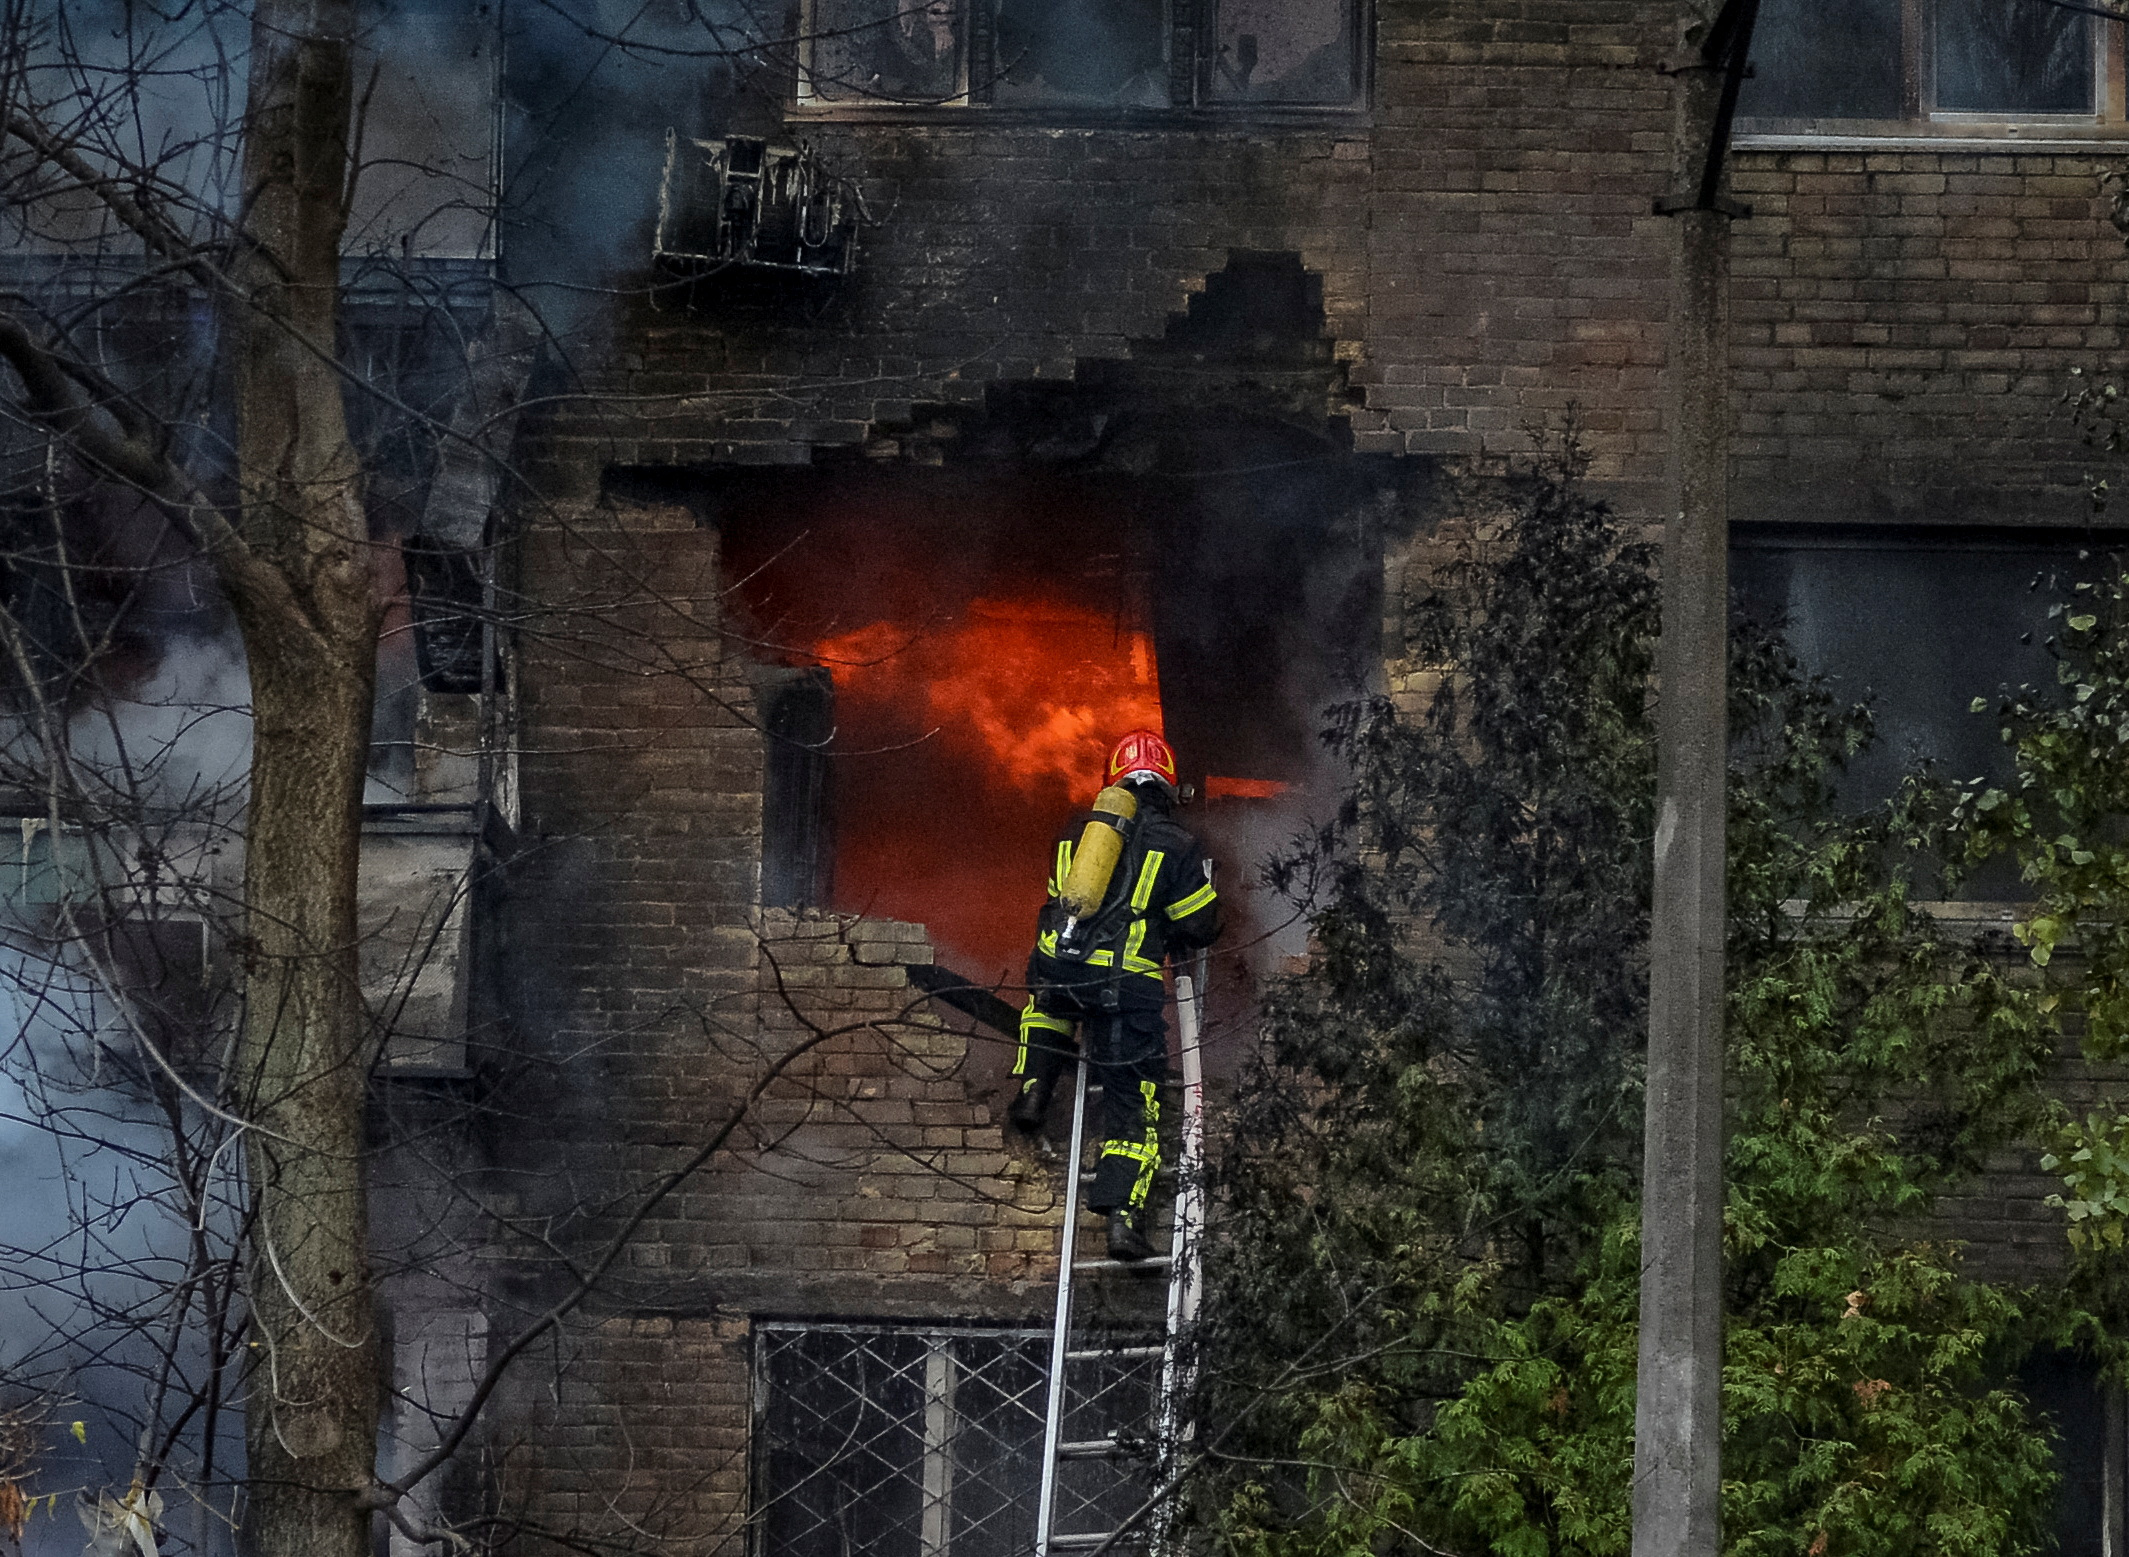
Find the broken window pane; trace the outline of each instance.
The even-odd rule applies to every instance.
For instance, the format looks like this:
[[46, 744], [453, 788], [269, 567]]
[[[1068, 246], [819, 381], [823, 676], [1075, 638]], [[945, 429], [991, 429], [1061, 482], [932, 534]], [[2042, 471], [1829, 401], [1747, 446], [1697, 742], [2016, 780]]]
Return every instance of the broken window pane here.
[[1901, 0], [1853, 0], [1841, 7], [1826, 7], [1817, 0], [1762, 0], [1751, 51], [1753, 74], [1742, 85], [1737, 112], [1746, 117], [1795, 118], [1890, 119], [1901, 117]]
[[2033, 0], [1935, 0], [1935, 107], [1940, 111], [2018, 114], [2088, 114], [2093, 112], [2093, 54], [2090, 17]]
[[1305, 104], [1343, 103], [1354, 97], [1354, 15], [1350, 0], [1214, 0], [1210, 33], [1210, 100], [1223, 103], [1247, 102]]
[[1001, 0], [996, 21], [998, 76], [992, 88], [995, 103], [1077, 103], [1123, 107], [1164, 107], [1170, 104], [1163, 0]]
[[808, 15], [810, 96], [835, 101], [947, 102], [965, 93], [966, 0], [814, 0]]

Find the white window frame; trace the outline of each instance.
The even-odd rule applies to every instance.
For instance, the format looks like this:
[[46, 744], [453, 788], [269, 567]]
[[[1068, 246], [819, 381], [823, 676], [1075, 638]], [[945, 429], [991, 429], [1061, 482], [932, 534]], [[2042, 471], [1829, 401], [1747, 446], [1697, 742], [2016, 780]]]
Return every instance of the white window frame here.
[[[1862, 148], [1920, 141], [2009, 143], [2118, 141], [2129, 138], [2124, 41], [2129, 24], [2090, 17], [2094, 112], [2087, 114], [2019, 114], [1938, 110], [1934, 103], [1933, 0], [1901, 0], [1902, 115], [1893, 119], [1768, 118], [1739, 116], [1732, 143], [1739, 149], [1838, 149], [1843, 141]], [[2041, 0], [2005, 0], [2009, 3], [2037, 3]]]

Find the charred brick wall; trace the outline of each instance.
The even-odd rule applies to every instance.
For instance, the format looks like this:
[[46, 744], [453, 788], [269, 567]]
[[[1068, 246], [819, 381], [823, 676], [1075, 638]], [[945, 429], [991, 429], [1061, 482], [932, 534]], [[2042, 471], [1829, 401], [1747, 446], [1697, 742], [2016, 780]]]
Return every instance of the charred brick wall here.
[[881, 223], [865, 232], [858, 273], [838, 294], [814, 301], [706, 284], [693, 311], [649, 312], [629, 322], [611, 365], [595, 375], [594, 390], [662, 398], [548, 427], [538, 450], [549, 479], [587, 489], [607, 465], [805, 464], [817, 450], [866, 445], [881, 457], [923, 456], [923, 408], [979, 406], [993, 385], [1070, 382], [1080, 362], [1127, 357], [1131, 340], [1153, 339], [1235, 249], [1295, 252], [1322, 281], [1330, 335], [1357, 344], [1367, 299], [1369, 147], [1359, 130], [1069, 130], [926, 123], [872, 128], [809, 126], [832, 165], [857, 178]]
[[1372, 111], [1305, 126], [1194, 119], [1150, 127], [1044, 126], [943, 112], [896, 124], [809, 123], [801, 128], [831, 166], [858, 182], [879, 222], [864, 232], [858, 275], [803, 328], [727, 285], [704, 308], [634, 320], [592, 388], [667, 400], [548, 428], [556, 479], [583, 481], [603, 463], [805, 462], [812, 448], [874, 442], [887, 455], [924, 406], [976, 404], [990, 385], [1071, 378], [1083, 361], [1127, 357], [1239, 250], [1293, 252], [1322, 282], [1327, 332], [1354, 370], [1340, 402], [1359, 451], [1471, 457], [1526, 449], [1528, 429], [1575, 405], [1598, 458], [1597, 475], [1651, 498], [1662, 460], [1655, 406], [1667, 285], [1661, 220], [1648, 214], [1667, 159], [1667, 86], [1654, 67], [1671, 45], [1668, 8], [1642, 0], [1530, 0], [1480, 14], [1438, 3], [1382, 4]]

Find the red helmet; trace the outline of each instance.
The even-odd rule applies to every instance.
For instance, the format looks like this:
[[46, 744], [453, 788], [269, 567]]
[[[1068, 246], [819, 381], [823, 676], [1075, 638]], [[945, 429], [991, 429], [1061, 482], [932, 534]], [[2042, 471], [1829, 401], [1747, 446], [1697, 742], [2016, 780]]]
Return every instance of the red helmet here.
[[1140, 779], [1151, 779], [1163, 784], [1171, 796], [1177, 793], [1178, 781], [1176, 761], [1172, 748], [1158, 732], [1142, 728], [1131, 731], [1120, 738], [1108, 758], [1106, 784], [1117, 785]]

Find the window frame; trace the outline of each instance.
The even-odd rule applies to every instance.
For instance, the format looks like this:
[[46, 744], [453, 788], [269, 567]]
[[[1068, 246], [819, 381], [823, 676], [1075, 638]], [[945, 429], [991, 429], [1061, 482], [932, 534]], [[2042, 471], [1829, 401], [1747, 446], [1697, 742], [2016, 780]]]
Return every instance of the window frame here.
[[[918, 1439], [919, 1457], [908, 1469], [918, 1493], [920, 1526], [914, 1536], [920, 1557], [947, 1553], [953, 1532], [955, 1443], [961, 1424], [954, 1404], [962, 1364], [955, 1347], [971, 1342], [990, 1343], [1005, 1353], [1025, 1347], [1046, 1366], [1051, 1335], [1046, 1327], [1021, 1324], [833, 1320], [799, 1321], [756, 1317], [751, 1326], [751, 1408], [748, 1441], [749, 1552], [755, 1557], [778, 1557], [767, 1513], [776, 1500], [798, 1489], [771, 1486], [775, 1462], [770, 1424], [776, 1400], [772, 1338], [831, 1334], [851, 1337], [858, 1347], [890, 1337], [919, 1343], [924, 1354], [920, 1380], [910, 1381], [921, 1398], [920, 1410], [909, 1422]], [[1039, 1455], [1042, 1438], [1043, 1399], [1024, 1405], [1031, 1444]], [[831, 1473], [832, 1465], [810, 1470], [804, 1479]]]
[[2030, 114], [1938, 109], [1935, 105], [1934, 0], [1900, 0], [1901, 48], [1901, 116], [1893, 119], [1749, 116], [1739, 113], [1732, 142], [1740, 150], [1789, 148], [1800, 142], [1980, 141], [2028, 144], [2041, 140], [2106, 141], [2129, 139], [2129, 104], [2125, 104], [2125, 37], [2129, 24], [2090, 17], [2094, 112], [2083, 114]]
[[[794, 106], [819, 113], [838, 114], [854, 110], [862, 112], [882, 107], [923, 112], [965, 108], [973, 102], [972, 84], [979, 79], [976, 19], [986, 8], [986, 0], [954, 0], [960, 9], [961, 49], [955, 91], [936, 101], [905, 100], [882, 98], [820, 96], [815, 90], [815, 52], [820, 32], [814, 20], [821, 0], [801, 0], [798, 58]], [[893, 0], [900, 10], [925, 0]], [[986, 59], [991, 50], [982, 48]]]
[[995, 0], [960, 0], [964, 43], [958, 95], [934, 102], [820, 96], [813, 88], [816, 0], [800, 0], [798, 57], [793, 94], [785, 109], [792, 120], [941, 120], [977, 115], [1004, 121], [1049, 124], [1124, 124], [1221, 122], [1347, 124], [1365, 120], [1372, 107], [1376, 21], [1374, 0], [1340, 0], [1353, 55], [1348, 98], [1336, 103], [1283, 103], [1221, 100], [1212, 93], [1211, 14], [1217, 0], [1164, 0], [1162, 29], [1170, 96], [1166, 105], [1114, 105], [1064, 100], [1017, 104], [995, 103], [990, 84], [997, 78]]

